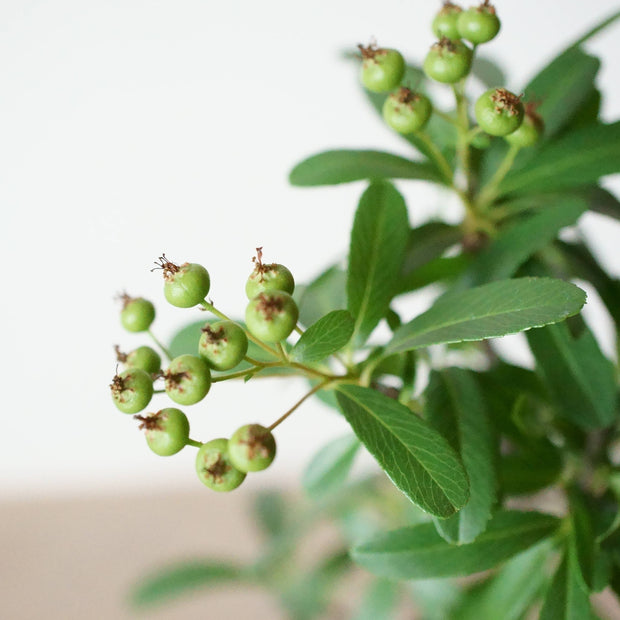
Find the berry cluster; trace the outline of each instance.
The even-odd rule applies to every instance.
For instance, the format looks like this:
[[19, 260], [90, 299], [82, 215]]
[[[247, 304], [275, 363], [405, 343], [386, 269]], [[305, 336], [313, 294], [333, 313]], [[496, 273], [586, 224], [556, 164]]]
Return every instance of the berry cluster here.
[[[130, 332], [147, 332], [169, 360], [168, 368], [163, 369], [160, 353], [148, 346], [141, 346], [126, 354], [116, 346], [117, 362], [125, 367], [117, 371], [110, 384], [112, 399], [117, 408], [124, 413], [137, 414], [147, 408], [155, 393], [165, 393], [176, 404], [187, 406], [198, 403], [208, 394], [213, 383], [243, 377], [248, 378], [267, 367], [292, 365], [282, 344], [297, 327], [298, 309], [292, 295], [295, 285], [293, 275], [285, 266], [275, 263], [265, 264], [262, 259], [262, 248], [257, 248], [253, 271], [248, 278], [245, 289], [249, 300], [245, 314], [245, 325], [232, 321], [213, 306], [207, 298], [210, 288], [210, 275], [203, 266], [195, 263], [176, 264], [163, 255], [156, 262], [155, 269], [163, 272], [165, 299], [173, 305], [182, 308], [200, 307], [211, 312], [220, 320], [205, 322], [196, 345], [196, 355], [186, 354], [173, 358], [150, 330], [156, 314], [154, 305], [146, 299], [122, 295], [121, 325]], [[272, 463], [276, 453], [276, 444], [272, 431], [290, 411], [268, 428], [258, 424], [245, 425], [235, 431], [229, 439], [219, 438], [203, 443], [190, 439], [190, 426], [187, 416], [177, 407], [166, 407], [154, 413], [135, 416], [151, 450], [160, 456], [172, 456], [188, 445], [197, 446], [196, 469], [199, 480], [209, 488], [219, 491], [229, 491], [239, 486], [247, 474], [265, 469]], [[249, 339], [271, 356], [271, 361], [258, 361], [247, 356]], [[310, 377], [318, 373], [312, 369], [296, 363], [296, 370]], [[243, 363], [246, 369], [226, 374]], [[163, 389], [154, 389], [154, 383], [163, 382]]]
[[[487, 0], [481, 4], [466, 10], [447, 0], [434, 19], [432, 29], [438, 40], [431, 47], [423, 63], [423, 70], [427, 77], [440, 83], [451, 84], [457, 89], [459, 84], [470, 72], [476, 47], [493, 40], [500, 30], [500, 23], [495, 7]], [[433, 108], [431, 101], [426, 95], [401, 84], [406, 72], [406, 64], [400, 52], [394, 49], [382, 49], [373, 44], [367, 47], [359, 46], [362, 58], [361, 80], [366, 89], [375, 93], [390, 93], [383, 103], [383, 118], [390, 127], [402, 134], [417, 134], [424, 139], [422, 131], [434, 112], [451, 122], [451, 117]], [[500, 86], [489, 90], [480, 96], [475, 105], [474, 113], [478, 126], [471, 130], [468, 141], [479, 149], [489, 145], [488, 137], [484, 140], [479, 134], [504, 137], [514, 149], [531, 146], [538, 141], [543, 131], [543, 122], [535, 110], [535, 104], [531, 103], [524, 106], [520, 97]]]

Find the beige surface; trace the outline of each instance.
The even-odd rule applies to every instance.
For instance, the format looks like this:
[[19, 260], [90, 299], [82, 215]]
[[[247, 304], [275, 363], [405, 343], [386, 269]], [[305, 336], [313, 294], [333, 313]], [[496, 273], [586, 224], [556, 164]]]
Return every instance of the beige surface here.
[[278, 620], [284, 617], [273, 599], [260, 590], [244, 587], [232, 595], [231, 588], [196, 595], [158, 610], [139, 614], [130, 612], [125, 602], [128, 588], [140, 576], [170, 561], [209, 555], [242, 560], [252, 558], [261, 543], [247, 516], [248, 495], [202, 493], [200, 488], [196, 493], [150, 497], [114, 497], [5, 503], [0, 505], [0, 548], [3, 554], [0, 569], [0, 618], [14, 620], [52, 619], [73, 620], [143, 618], [155, 619], [198, 618], [245, 618]]

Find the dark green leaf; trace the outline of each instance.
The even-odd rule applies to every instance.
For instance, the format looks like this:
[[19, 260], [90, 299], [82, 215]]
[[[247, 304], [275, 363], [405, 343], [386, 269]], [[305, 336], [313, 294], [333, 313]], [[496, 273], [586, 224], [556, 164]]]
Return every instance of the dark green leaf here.
[[545, 600], [538, 620], [590, 620], [591, 614], [588, 593], [581, 579], [576, 559], [573, 552], [568, 551], [562, 560], [555, 574], [552, 582], [546, 594]]
[[400, 156], [385, 152], [369, 150], [331, 150], [314, 155], [297, 164], [290, 173], [289, 180], [292, 185], [299, 186], [311, 186], [332, 185], [362, 180], [393, 179], [413, 179], [430, 181], [438, 183], [446, 183], [434, 167], [429, 163], [410, 160]]
[[496, 480], [494, 462], [496, 451], [494, 437], [483, 400], [473, 374], [469, 371], [457, 368], [450, 368], [432, 373], [426, 393], [425, 417], [436, 430], [445, 437], [461, 459], [470, 482], [470, 498], [467, 504], [456, 514], [446, 520], [436, 520], [435, 524], [439, 533], [449, 542], [460, 544], [472, 542], [485, 528], [491, 516], [491, 511], [496, 499]]
[[450, 292], [439, 298], [430, 309], [397, 330], [387, 348], [388, 352], [403, 351], [436, 344], [487, 339], [542, 326], [559, 321], [578, 312], [585, 302], [586, 296], [582, 290], [571, 284], [549, 278], [520, 278], [495, 282], [464, 291]]
[[363, 597], [357, 613], [353, 616], [353, 620], [389, 620], [396, 617], [399, 589], [399, 584], [392, 581], [379, 579], [374, 581], [366, 591]]
[[333, 310], [346, 308], [346, 272], [338, 267], [334, 266], [324, 272], [304, 288], [299, 300], [299, 308], [300, 322], [306, 326], [310, 326], [326, 314]]
[[538, 595], [546, 580], [546, 561], [549, 555], [549, 545], [544, 542], [512, 558], [496, 575], [473, 591], [465, 598], [462, 606], [453, 612], [450, 620], [498, 620], [498, 610], [501, 610], [501, 620], [520, 620]]
[[528, 342], [536, 358], [537, 367], [555, 401], [557, 414], [586, 429], [599, 428], [610, 425], [616, 417], [616, 391], [613, 367], [601, 352], [595, 339], [585, 325], [581, 334], [574, 339], [565, 323], [528, 333]]
[[588, 203], [588, 208], [597, 213], [620, 220], [620, 203], [616, 197], [608, 191], [598, 186], [592, 186], [594, 187], [582, 189], [581, 194]]
[[511, 277], [530, 256], [554, 240], [561, 229], [574, 224], [579, 217], [587, 208], [585, 201], [579, 198], [565, 197], [552, 206], [522, 220], [500, 234], [493, 243], [480, 253], [462, 276], [457, 284], [461, 289]]
[[577, 488], [573, 486], [568, 491], [569, 506], [572, 529], [572, 537], [576, 554], [577, 564], [581, 577], [588, 588], [592, 589], [598, 548], [593, 520], [588, 507], [588, 498]]
[[358, 437], [397, 487], [413, 502], [432, 515], [446, 517], [452, 515], [465, 504], [468, 498], [468, 481], [460, 461], [445, 439], [425, 422], [403, 405], [374, 390], [354, 385], [343, 385], [338, 388], [337, 397], [342, 411]]
[[579, 48], [571, 47], [557, 57], [536, 76], [530, 82], [525, 88], [525, 101], [542, 101], [537, 110], [545, 121], [545, 138], [551, 137], [560, 130], [591, 95], [594, 89], [594, 79], [600, 66], [600, 61], [596, 58], [586, 54]]
[[442, 283], [447, 285], [458, 278], [468, 268], [472, 261], [472, 256], [468, 254], [459, 254], [459, 255], [447, 257], [441, 257], [434, 259], [412, 272], [405, 278], [401, 280], [401, 286], [399, 294], [415, 291], [431, 284]]
[[322, 448], [313, 458], [305, 470], [302, 481], [305, 490], [311, 498], [316, 500], [340, 490], [349, 473], [360, 445], [359, 440], [354, 436], [348, 435], [332, 441]]
[[407, 209], [403, 198], [393, 186], [385, 181], [371, 184], [361, 197], [354, 221], [351, 236], [347, 282], [348, 309], [356, 319], [354, 339], [358, 344], [363, 343], [387, 312], [391, 301], [398, 289], [400, 269], [409, 229]]
[[334, 310], [311, 325], [303, 334], [290, 352], [290, 358], [297, 362], [318, 362], [339, 350], [348, 343], [354, 331], [355, 321], [349, 312], [345, 310]]
[[573, 132], [557, 140], [544, 145], [520, 167], [512, 169], [506, 176], [500, 186], [500, 193], [505, 194], [516, 192], [556, 191], [596, 183], [599, 178], [620, 171], [620, 121], [610, 124], [600, 124]]
[[492, 518], [486, 530], [472, 543], [458, 546], [452, 545], [443, 540], [430, 523], [390, 531], [354, 548], [352, 552], [353, 560], [374, 574], [393, 579], [420, 579], [466, 575], [491, 568], [528, 548], [552, 534], [558, 526], [559, 520], [549, 515], [534, 512], [500, 511]]
[[243, 575], [242, 571], [239, 567], [223, 562], [196, 561], [166, 568], [145, 579], [134, 590], [131, 596], [132, 604], [138, 606], [155, 605], [196, 590], [240, 580]]

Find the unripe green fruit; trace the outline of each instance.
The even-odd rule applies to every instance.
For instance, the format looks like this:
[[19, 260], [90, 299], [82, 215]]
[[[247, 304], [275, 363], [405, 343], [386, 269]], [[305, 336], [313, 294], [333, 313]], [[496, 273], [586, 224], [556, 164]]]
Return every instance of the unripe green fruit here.
[[399, 85], [404, 75], [405, 69], [405, 63], [403, 57], [397, 50], [391, 49], [382, 49], [371, 46], [365, 48], [360, 46], [363, 60], [361, 70], [361, 80], [363, 85], [369, 90], [376, 93], [387, 92]]
[[423, 68], [426, 75], [430, 78], [439, 82], [446, 83], [455, 83], [467, 75], [470, 71], [472, 60], [472, 50], [460, 40], [451, 40], [443, 37], [441, 40], [433, 45], [429, 51], [424, 61]]
[[169, 397], [178, 404], [187, 405], [195, 404], [205, 397], [211, 387], [211, 374], [206, 362], [200, 357], [185, 354], [173, 359], [165, 375], [165, 390]]
[[258, 424], [250, 424], [238, 428], [230, 439], [228, 446], [228, 452], [231, 463], [239, 470], [245, 472], [255, 472], [265, 470], [273, 461], [276, 454], [276, 446], [275, 439], [270, 430]]
[[164, 295], [167, 301], [176, 307], [187, 308], [192, 307], [202, 302], [208, 294], [210, 287], [210, 278], [208, 272], [202, 265], [195, 263], [185, 263], [179, 266], [166, 258], [165, 253], [156, 261], [157, 267], [154, 269], [162, 269], [164, 277]]
[[503, 88], [490, 89], [480, 96], [475, 105], [475, 115], [480, 128], [488, 134], [496, 136], [506, 136], [518, 129], [522, 122], [524, 114], [524, 108], [520, 98]]
[[153, 304], [148, 300], [141, 298], [131, 298], [126, 295], [122, 295], [123, 305], [120, 316], [122, 326], [129, 332], [140, 332], [147, 331], [153, 322], [155, 317], [155, 309]]
[[149, 374], [143, 370], [137, 369], [128, 369], [114, 376], [113, 380], [110, 386], [113, 401], [117, 408], [124, 413], [130, 414], [137, 413], [145, 408], [149, 403], [153, 394], [153, 383]]
[[472, 7], [458, 15], [457, 25], [459, 37], [467, 40], [474, 44], [481, 44], [492, 40], [498, 33], [500, 29], [500, 21], [496, 14], [495, 8], [486, 2], [477, 7]]
[[140, 428], [145, 430], [145, 435], [148, 447], [155, 453], [161, 456], [170, 456], [177, 453], [186, 446], [189, 438], [189, 422], [185, 414], [178, 409], [174, 408], [164, 408], [155, 414], [146, 417], [140, 416], [135, 417], [141, 421]]
[[275, 263], [263, 265], [259, 263], [251, 273], [246, 283], [245, 290], [248, 299], [252, 299], [262, 292], [279, 290], [287, 293], [292, 294], [295, 286], [294, 277], [288, 268], [283, 265]]
[[225, 320], [206, 325], [202, 330], [198, 346], [198, 352], [210, 368], [220, 371], [228, 370], [238, 365], [246, 355], [248, 347], [248, 339], [243, 329], [236, 323]]
[[242, 472], [234, 467], [231, 462], [228, 453], [228, 440], [224, 438], [219, 438], [210, 441], [202, 445], [199, 449], [196, 458], [196, 471], [199, 479], [207, 487], [216, 491], [223, 492], [231, 491], [238, 487], [246, 477], [246, 473]]
[[429, 98], [422, 94], [414, 93], [409, 88], [401, 87], [400, 89], [386, 98], [383, 107], [383, 117], [387, 124], [399, 133], [404, 134], [414, 133], [424, 127], [430, 118], [432, 111], [432, 105]]
[[544, 132], [544, 123], [541, 117], [534, 111], [530, 112], [526, 109], [522, 124], [516, 130], [505, 137], [505, 139], [510, 145], [524, 148], [532, 146], [538, 142]]
[[491, 140], [488, 134], [482, 133], [478, 133], [473, 137], [471, 142], [472, 146], [478, 149], [483, 150], [488, 148], [491, 144]]
[[286, 339], [291, 333], [295, 327], [299, 314], [296, 303], [290, 295], [282, 291], [268, 291], [260, 294], [250, 301], [246, 309], [245, 315], [247, 328], [253, 336], [265, 342], [272, 343], [279, 342]]
[[460, 38], [460, 36], [457, 25], [458, 16], [462, 13], [462, 8], [450, 2], [446, 2], [434, 19], [432, 25], [433, 32], [438, 39], [444, 37], [455, 40]]
[[161, 358], [159, 354], [149, 346], [140, 346], [126, 355], [125, 365], [129, 368], [138, 368], [143, 370], [149, 374], [155, 374], [159, 372], [161, 368]]

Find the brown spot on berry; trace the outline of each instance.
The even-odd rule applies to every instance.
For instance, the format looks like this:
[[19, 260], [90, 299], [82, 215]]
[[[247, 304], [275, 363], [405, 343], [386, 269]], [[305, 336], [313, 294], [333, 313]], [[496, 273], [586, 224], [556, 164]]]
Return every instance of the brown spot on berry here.
[[151, 431], [154, 430], [161, 430], [163, 426], [163, 418], [161, 411], [154, 414], [147, 416], [138, 415], [134, 415], [133, 418], [140, 421], [139, 430]]
[[376, 41], [371, 41], [368, 46], [363, 46], [362, 44], [358, 44], [358, 49], [360, 50], [361, 56], [363, 60], [375, 60], [377, 56], [383, 55], [387, 54], [387, 50], [378, 47]]
[[261, 458], [268, 458], [270, 455], [270, 450], [265, 440], [269, 440], [271, 434], [267, 430], [255, 424], [248, 429], [248, 437], [245, 439], [240, 439], [238, 443], [248, 446], [248, 459], [254, 459], [257, 455]]
[[265, 320], [269, 321], [282, 312], [285, 306], [285, 298], [279, 295], [267, 295], [261, 292], [257, 297], [257, 303], [256, 308], [263, 316]]
[[505, 111], [511, 116], [519, 115], [519, 109], [521, 101], [521, 96], [517, 96], [504, 88], [497, 88], [491, 96], [491, 100], [495, 103], [495, 111], [498, 113]]
[[115, 355], [116, 353], [116, 358], [119, 363], [126, 363], [128, 356], [129, 355], [121, 351], [119, 345], [114, 345]]
[[163, 272], [164, 279], [168, 281], [172, 279], [176, 273], [180, 271], [181, 267], [168, 259], [163, 252], [162, 255], [154, 262], [156, 266], [155, 268], [151, 269], [151, 272], [158, 270], [162, 270]]
[[443, 36], [439, 40], [431, 46], [431, 49], [440, 53], [441, 54], [446, 53], [454, 53], [458, 50], [455, 42], [447, 37]]
[[211, 325], [207, 325], [201, 328], [201, 332], [205, 334], [207, 343], [211, 344], [215, 344], [223, 340], [226, 341], [225, 334], [225, 330], [223, 326], [220, 326], [216, 331]]
[[224, 459], [222, 454], [218, 453], [212, 463], [206, 463], [202, 471], [203, 471], [206, 477], [210, 478], [212, 482], [219, 484], [224, 481], [224, 475], [232, 469], [232, 466]]

